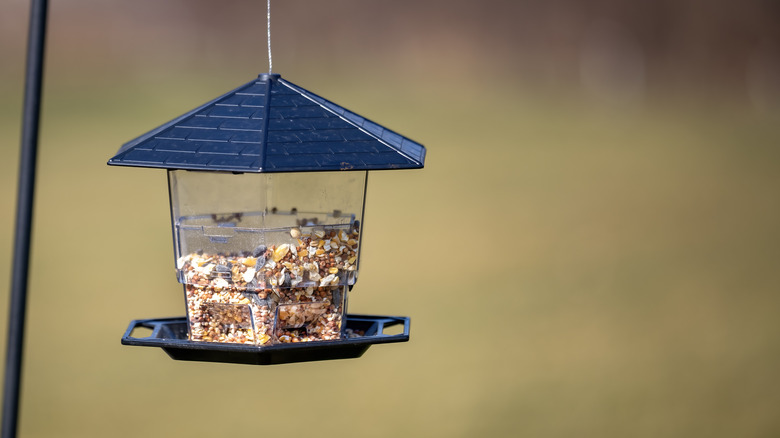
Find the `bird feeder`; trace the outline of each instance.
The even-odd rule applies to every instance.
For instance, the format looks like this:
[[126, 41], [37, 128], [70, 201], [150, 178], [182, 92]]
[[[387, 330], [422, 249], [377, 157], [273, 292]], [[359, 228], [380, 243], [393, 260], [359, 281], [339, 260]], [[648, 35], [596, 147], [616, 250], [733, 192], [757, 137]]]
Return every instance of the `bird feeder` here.
[[[368, 170], [423, 168], [425, 147], [282, 79], [277, 73], [263, 75], [123, 145], [107, 164], [167, 169], [176, 276], [183, 285], [187, 317], [132, 321], [123, 339], [124, 344], [161, 347], [174, 359], [265, 364], [353, 357], [359, 357], [371, 344], [407, 341], [409, 336], [409, 318], [347, 314], [348, 295], [358, 279]], [[152, 334], [143, 338], [133, 336], [136, 327], [152, 328]], [[403, 324], [403, 333], [385, 333], [386, 327]]]

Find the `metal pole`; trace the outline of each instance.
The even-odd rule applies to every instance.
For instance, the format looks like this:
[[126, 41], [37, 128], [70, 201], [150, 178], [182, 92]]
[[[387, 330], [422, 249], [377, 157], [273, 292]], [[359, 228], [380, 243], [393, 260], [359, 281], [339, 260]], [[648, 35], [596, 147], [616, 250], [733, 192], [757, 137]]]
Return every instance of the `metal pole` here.
[[16, 438], [19, 412], [19, 402], [24, 336], [33, 208], [41, 97], [48, 0], [32, 0], [31, 3], [22, 127], [21, 148], [14, 249], [8, 327], [8, 337], [3, 398], [2, 438]]

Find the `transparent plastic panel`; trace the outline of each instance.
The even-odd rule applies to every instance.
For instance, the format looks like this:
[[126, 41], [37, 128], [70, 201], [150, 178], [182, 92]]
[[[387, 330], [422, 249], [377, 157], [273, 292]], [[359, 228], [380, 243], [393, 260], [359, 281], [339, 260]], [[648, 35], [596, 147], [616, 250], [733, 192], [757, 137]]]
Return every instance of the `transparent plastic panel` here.
[[190, 339], [198, 341], [232, 343], [255, 343], [255, 335], [250, 306], [246, 304], [231, 303], [203, 299], [199, 300], [188, 300], [188, 313], [190, 333]]
[[282, 289], [276, 309], [275, 339], [281, 343], [339, 339], [342, 335], [342, 322], [346, 312], [346, 304], [347, 286], [330, 286], [328, 287]]
[[233, 174], [176, 170], [169, 172], [171, 207], [178, 278], [185, 286], [191, 340], [212, 342], [232, 342], [262, 345], [284, 342], [299, 342], [337, 339], [341, 338], [348, 286], [355, 284], [357, 275], [366, 172], [297, 173], [293, 174]]
[[190, 253], [202, 252], [211, 254], [240, 252], [250, 250], [261, 243], [263, 238], [265, 200], [266, 190], [264, 179], [255, 174], [237, 174], [217, 172], [198, 172], [172, 169], [169, 173], [169, 186], [171, 205], [172, 224], [174, 231], [174, 246], [177, 259]]
[[187, 306], [189, 339], [194, 341], [261, 345], [272, 345], [278, 343], [307, 342], [340, 339], [343, 335], [343, 321], [346, 314], [347, 286], [335, 286], [311, 288], [293, 288], [262, 290], [255, 292], [241, 291], [231, 288], [217, 290], [208, 286], [204, 287], [184, 284]]
[[[357, 276], [361, 224], [363, 208], [366, 172], [336, 172], [268, 174], [240, 174], [175, 170], [169, 172], [172, 220], [175, 252], [180, 281], [189, 284], [203, 284], [203, 278], [214, 277], [214, 270], [221, 270], [221, 277], [231, 285], [242, 287], [294, 286], [303, 281], [314, 281], [323, 286], [354, 282]], [[290, 284], [285, 283], [285, 273], [291, 277]], [[234, 272], [237, 265], [243, 265], [239, 272]], [[251, 278], [251, 270], [255, 270], [255, 278]]]
[[[245, 224], [252, 219], [243, 217], [244, 214], [263, 211], [265, 204], [266, 185], [264, 179], [257, 174], [239, 174], [220, 172], [169, 170], [169, 183], [171, 198], [171, 205], [174, 218], [183, 220], [191, 224], [200, 223], [204, 225], [233, 222], [237, 221]], [[260, 221], [255, 225], [261, 225]]]

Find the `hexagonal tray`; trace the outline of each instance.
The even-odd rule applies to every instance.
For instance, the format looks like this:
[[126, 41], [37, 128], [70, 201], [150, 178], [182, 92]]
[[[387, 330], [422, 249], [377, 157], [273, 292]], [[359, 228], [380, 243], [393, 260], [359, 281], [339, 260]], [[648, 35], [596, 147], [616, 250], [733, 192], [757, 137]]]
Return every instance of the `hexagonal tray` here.
[[[358, 358], [373, 344], [405, 342], [409, 340], [410, 317], [402, 317], [366, 315], [347, 315], [346, 328], [364, 334], [339, 340], [255, 346], [240, 344], [201, 342], [194, 342], [187, 339], [187, 324], [186, 317], [135, 320], [131, 322], [121, 341], [123, 345], [145, 346], [162, 348], [172, 359], [179, 360], [265, 365], [338, 359]], [[133, 331], [138, 328], [146, 328], [152, 330], [148, 337], [133, 337]], [[395, 334], [384, 334], [386, 328], [403, 324], [403, 333]]]

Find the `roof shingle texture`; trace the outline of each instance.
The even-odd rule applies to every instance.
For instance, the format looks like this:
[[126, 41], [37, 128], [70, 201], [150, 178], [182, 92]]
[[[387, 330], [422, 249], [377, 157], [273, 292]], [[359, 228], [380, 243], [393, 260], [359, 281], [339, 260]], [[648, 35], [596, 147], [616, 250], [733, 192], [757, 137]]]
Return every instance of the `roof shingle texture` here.
[[426, 150], [423, 146], [293, 84], [274, 74], [262, 74], [256, 79], [161, 126], [125, 144], [107, 164], [114, 165], [176, 169], [246, 172], [281, 172], [423, 168]]

